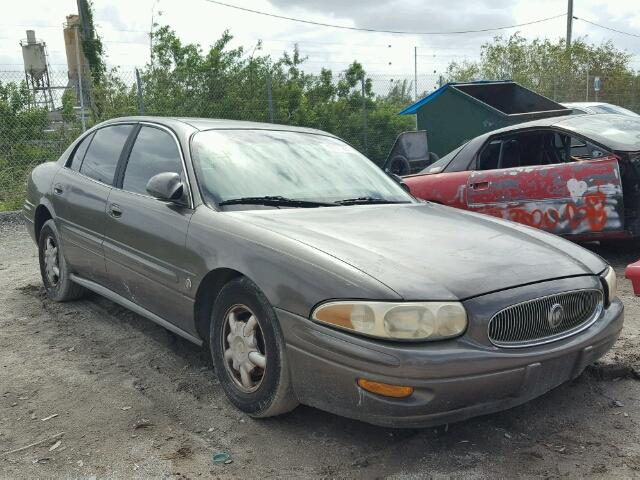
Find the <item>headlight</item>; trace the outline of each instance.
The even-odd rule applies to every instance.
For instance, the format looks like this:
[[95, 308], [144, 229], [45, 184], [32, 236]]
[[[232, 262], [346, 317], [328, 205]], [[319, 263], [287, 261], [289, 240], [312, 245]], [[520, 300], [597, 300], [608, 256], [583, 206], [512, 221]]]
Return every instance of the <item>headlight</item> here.
[[313, 311], [312, 320], [364, 335], [381, 338], [403, 340], [436, 340], [450, 338], [461, 335], [467, 328], [467, 316], [464, 308], [460, 302], [410, 302], [398, 303], [355, 301], [339, 301], [322, 304]]
[[617, 279], [616, 274], [613, 268], [610, 265], [607, 270], [603, 273], [602, 278], [606, 288], [606, 305], [610, 304], [613, 299], [617, 297]]

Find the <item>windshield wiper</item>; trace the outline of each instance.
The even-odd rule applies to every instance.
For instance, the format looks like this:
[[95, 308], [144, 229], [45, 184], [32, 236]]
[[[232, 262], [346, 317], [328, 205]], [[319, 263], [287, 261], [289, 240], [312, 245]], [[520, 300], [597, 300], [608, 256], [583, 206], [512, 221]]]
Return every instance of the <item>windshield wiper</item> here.
[[366, 196], [360, 197], [340, 200], [333, 203], [340, 205], [347, 205], [370, 204], [389, 204], [410, 203], [405, 201], [397, 201], [378, 198]]
[[219, 206], [232, 205], [251, 204], [271, 206], [284, 206], [304, 208], [308, 208], [328, 206], [336, 206], [336, 204], [324, 202], [303, 200], [287, 198], [282, 196], [263, 196], [259, 197], [244, 197], [225, 200], [218, 203]]

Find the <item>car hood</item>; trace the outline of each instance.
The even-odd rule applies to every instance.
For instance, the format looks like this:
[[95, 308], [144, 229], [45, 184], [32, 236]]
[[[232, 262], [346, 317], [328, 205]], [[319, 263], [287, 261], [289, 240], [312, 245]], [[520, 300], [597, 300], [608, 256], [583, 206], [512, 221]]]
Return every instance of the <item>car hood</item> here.
[[559, 278], [600, 273], [607, 266], [598, 256], [568, 241], [535, 229], [487, 216], [430, 203], [414, 204], [368, 205], [307, 209], [252, 210], [230, 213], [258, 227], [267, 229], [307, 245], [339, 259], [373, 277], [395, 291], [406, 300], [460, 300], [507, 288]]

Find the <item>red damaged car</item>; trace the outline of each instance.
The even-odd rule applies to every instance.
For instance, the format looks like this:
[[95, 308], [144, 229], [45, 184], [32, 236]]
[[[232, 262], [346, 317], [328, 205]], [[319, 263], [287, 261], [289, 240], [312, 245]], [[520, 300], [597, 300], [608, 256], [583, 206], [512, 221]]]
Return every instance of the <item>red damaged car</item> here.
[[640, 236], [640, 118], [605, 114], [601, 115], [579, 115], [547, 118], [511, 126], [476, 137], [416, 174], [402, 177], [415, 197], [434, 202], [504, 218], [577, 240], [614, 239]]

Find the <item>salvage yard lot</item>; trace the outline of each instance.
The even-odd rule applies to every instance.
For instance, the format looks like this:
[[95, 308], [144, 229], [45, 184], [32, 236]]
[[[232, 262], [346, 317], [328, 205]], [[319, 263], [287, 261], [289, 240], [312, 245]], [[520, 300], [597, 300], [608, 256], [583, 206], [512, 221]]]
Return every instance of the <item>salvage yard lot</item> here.
[[[84, 477], [115, 478], [255, 478], [364, 478], [393, 476], [414, 478], [465, 477], [507, 478], [522, 475], [533, 477], [640, 477], [640, 383], [632, 373], [640, 368], [640, 300], [632, 296], [630, 283], [622, 279], [625, 264], [640, 257], [639, 249], [595, 250], [615, 266], [620, 280], [619, 293], [626, 307], [625, 329], [612, 351], [596, 366], [574, 381], [516, 409], [434, 429], [400, 430], [380, 428], [332, 415], [304, 406], [285, 416], [255, 421], [228, 405], [206, 353], [152, 323], [94, 294], [78, 302], [56, 304], [47, 299], [41, 286], [36, 249], [16, 216], [0, 216], [0, 478]], [[232, 464], [212, 465], [211, 456], [219, 451], [231, 454]], [[6, 453], [42, 441], [31, 447]]]

